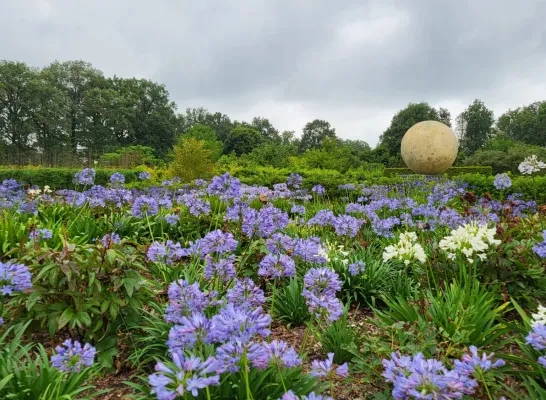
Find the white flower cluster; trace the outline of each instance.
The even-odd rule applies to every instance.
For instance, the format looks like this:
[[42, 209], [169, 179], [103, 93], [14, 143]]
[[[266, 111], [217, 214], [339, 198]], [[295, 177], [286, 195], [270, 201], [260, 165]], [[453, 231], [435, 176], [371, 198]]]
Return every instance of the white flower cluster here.
[[466, 257], [469, 262], [473, 262], [475, 255], [482, 260], [486, 259], [486, 252], [490, 246], [497, 246], [502, 242], [494, 238], [496, 232], [496, 228], [488, 228], [487, 225], [480, 225], [475, 221], [466, 224], [458, 228], [451, 231], [451, 235], [444, 238], [439, 242], [439, 246], [442, 250], [446, 251], [449, 259], [454, 259], [459, 251]]
[[[31, 197], [33, 197], [41, 194], [42, 192], [42, 190], [39, 188], [35, 188], [37, 189], [29, 189], [27, 190], [27, 194]], [[48, 194], [52, 192], [49, 185], [45, 185], [43, 189], [43, 192], [44, 194]]]
[[412, 261], [416, 260], [425, 263], [426, 259], [426, 255], [422, 246], [418, 243], [416, 243], [417, 239], [417, 235], [413, 232], [406, 232], [400, 234], [399, 240], [396, 244], [387, 246], [384, 250], [383, 255], [383, 260], [386, 261], [393, 259], [403, 261], [405, 265], [409, 265]]
[[531, 324], [532, 326], [541, 325], [546, 325], [546, 307], [543, 306], [539, 304], [537, 313], [532, 314], [532, 320]]
[[546, 164], [543, 162], [538, 160], [536, 155], [532, 155], [530, 156], [525, 158], [524, 161], [519, 164], [518, 169], [520, 173], [529, 175], [535, 172], [539, 172], [542, 169], [546, 168]]

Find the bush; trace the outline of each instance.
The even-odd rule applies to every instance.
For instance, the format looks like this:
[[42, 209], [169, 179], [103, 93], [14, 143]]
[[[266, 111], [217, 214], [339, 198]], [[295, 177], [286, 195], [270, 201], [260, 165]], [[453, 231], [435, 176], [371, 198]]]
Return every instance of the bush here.
[[[465, 174], [471, 174], [492, 175], [493, 171], [492, 167], [488, 166], [469, 166], [467, 167], [452, 167], [445, 171], [442, 175], [450, 177]], [[408, 168], [385, 168], [383, 171], [383, 176], [388, 177], [399, 175], [413, 175], [416, 173]]]
[[212, 177], [215, 172], [215, 166], [212, 160], [213, 152], [209, 149], [207, 149], [205, 141], [189, 137], [181, 137], [178, 143], [174, 148], [174, 159], [169, 168], [169, 175], [173, 176], [177, 176], [181, 178], [182, 182], [188, 183], [198, 178], [207, 179]]

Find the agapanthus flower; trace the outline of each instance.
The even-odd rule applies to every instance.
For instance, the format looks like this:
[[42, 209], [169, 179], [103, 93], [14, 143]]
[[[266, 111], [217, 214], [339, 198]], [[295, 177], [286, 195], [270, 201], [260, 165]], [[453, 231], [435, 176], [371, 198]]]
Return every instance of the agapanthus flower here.
[[204, 257], [207, 255], [216, 254], [220, 255], [226, 253], [233, 252], [236, 250], [238, 243], [234, 238], [233, 234], [229, 232], [224, 232], [218, 228], [217, 230], [209, 232], [200, 240], [201, 255]]
[[391, 359], [382, 361], [385, 370], [383, 375], [387, 381], [393, 383], [393, 387], [392, 396], [396, 399], [421, 398], [422, 399], [458, 399], [463, 397], [463, 395], [472, 395], [478, 385], [476, 381], [466, 374], [461, 374], [454, 370], [447, 370], [443, 364], [439, 361], [431, 359], [425, 359], [422, 352], [413, 357], [403, 356], [398, 353], [392, 353]]
[[293, 251], [294, 247], [294, 239], [291, 237], [282, 233], [274, 233], [271, 237], [266, 240], [266, 246], [270, 253], [275, 254], [279, 254], [288, 252]]
[[161, 243], [156, 241], [153, 242], [148, 249], [147, 253], [147, 257], [149, 261], [156, 262], [163, 262], [169, 265], [171, 265], [174, 261], [178, 261], [185, 253], [181, 247], [179, 243], [174, 242], [168, 239], [165, 243]]
[[239, 197], [240, 193], [240, 189], [241, 185], [239, 179], [232, 177], [227, 171], [224, 175], [218, 176], [213, 177], [207, 189], [208, 193], [212, 195], [218, 195], [222, 198], [235, 198]]
[[301, 205], [293, 205], [291, 209], [291, 213], [296, 214], [304, 215], [306, 211], [305, 208], [305, 206]]
[[140, 180], [150, 180], [151, 176], [151, 174], [150, 173], [146, 171], [143, 171], [139, 173], [138, 178]]
[[177, 325], [173, 326], [169, 332], [169, 338], [167, 344], [171, 352], [182, 352], [185, 350], [191, 349], [202, 344], [209, 343], [211, 342], [210, 332], [212, 327], [212, 322], [205, 316], [201, 313], [197, 312], [188, 317], [182, 316]]
[[168, 290], [169, 303], [166, 309], [164, 318], [168, 322], [180, 323], [183, 321], [183, 317], [188, 317], [194, 313], [202, 313], [210, 304], [214, 302], [216, 293], [212, 292], [207, 294], [201, 291], [197, 282], [190, 284], [185, 280], [179, 280], [170, 284]]
[[213, 325], [212, 327], [211, 336], [215, 342], [239, 341], [244, 344], [248, 343], [255, 336], [267, 337], [271, 333], [270, 329], [271, 317], [263, 312], [263, 308], [259, 307], [252, 309], [241, 306], [237, 307], [232, 304], [227, 304], [217, 315], [213, 316], [212, 321]]
[[222, 258], [213, 258], [209, 256], [205, 256], [205, 263], [204, 272], [203, 276], [207, 279], [212, 279], [218, 277], [221, 281], [226, 282], [232, 279], [236, 276], [236, 271], [234, 263], [235, 259], [235, 255], [229, 255]]
[[343, 316], [343, 305], [339, 299], [334, 296], [322, 293], [317, 294], [307, 290], [303, 290], [302, 294], [305, 298], [310, 313], [314, 315], [317, 320], [322, 321], [334, 322]]
[[348, 270], [350, 274], [350, 275], [355, 276], [360, 274], [364, 272], [366, 268], [366, 265], [364, 261], [358, 261], [354, 263], [352, 263], [348, 266]]
[[317, 360], [313, 360], [311, 366], [311, 376], [320, 377], [328, 377], [334, 374], [344, 377], [348, 377], [348, 366], [346, 362], [344, 364], [334, 369], [333, 364], [334, 353], [329, 352], [326, 359], [321, 361]]
[[301, 364], [302, 362], [294, 348], [290, 346], [285, 342], [281, 340], [273, 340], [269, 343], [263, 342], [262, 344], [268, 359], [269, 364], [274, 364], [282, 368], [292, 368]]
[[74, 177], [74, 182], [75, 184], [88, 185], [93, 185], [95, 177], [95, 170], [91, 168], [85, 168], [85, 169], [81, 171], [76, 173]]
[[300, 188], [303, 180], [302, 176], [296, 173], [293, 173], [288, 176], [286, 182], [288, 186], [289, 187], [293, 189], [297, 189]]
[[495, 175], [494, 182], [494, 187], [498, 190], [503, 190], [511, 187], [512, 183], [511, 179], [510, 178], [506, 173], [501, 173], [503, 174], [499, 174]]
[[542, 235], [543, 237], [543, 241], [533, 246], [532, 251], [536, 254], [541, 258], [546, 258], [546, 230], [544, 230]]
[[335, 216], [332, 210], [324, 209], [320, 209], [314, 216], [308, 220], [308, 225], [311, 226], [315, 225], [318, 226], [327, 226], [333, 223], [335, 219]]
[[383, 260], [386, 261], [393, 259], [403, 261], [405, 265], [409, 265], [412, 261], [418, 261], [422, 263], [426, 262], [426, 255], [422, 246], [417, 241], [417, 235], [413, 232], [406, 232], [400, 234], [399, 240], [396, 244], [387, 246], [384, 250], [383, 255]]
[[53, 235], [52, 231], [46, 228], [38, 228], [40, 229], [35, 229], [30, 232], [29, 237], [32, 240], [37, 240], [35, 241], [51, 239]]
[[352, 216], [348, 215], [341, 215], [334, 218], [332, 224], [334, 228], [337, 235], [343, 236], [354, 237], [358, 232], [363, 223], [363, 221]]
[[83, 346], [77, 341], [72, 341], [71, 339], [67, 339], [62, 344], [62, 346], [58, 346], [55, 348], [56, 354], [51, 357], [51, 362], [54, 367], [63, 372], [75, 373], [79, 373], [83, 367], [87, 367], [92, 366], [96, 352], [94, 347], [87, 343]]
[[32, 287], [31, 274], [28, 267], [23, 264], [8, 262], [4, 263], [0, 261], [0, 294], [5, 295], [9, 295], [15, 292], [23, 292]]
[[303, 261], [312, 263], [323, 264], [328, 261], [328, 255], [325, 250], [321, 243], [320, 238], [316, 237], [310, 237], [306, 238], [296, 238], [294, 241], [294, 246], [293, 255], [296, 257], [300, 257]]
[[166, 214], [164, 218], [167, 223], [172, 226], [177, 224], [177, 223], [179, 220], [179, 215], [170, 213], [171, 214]]
[[332, 397], [316, 394], [312, 392], [307, 395], [298, 396], [295, 394], [290, 390], [284, 394], [283, 395], [279, 400], [334, 400]]
[[138, 196], [134, 201], [131, 211], [133, 216], [141, 218], [147, 216], [152, 216], [158, 213], [159, 209], [159, 205], [157, 200], [155, 198], [147, 196]]
[[328, 268], [312, 268], [304, 275], [304, 286], [305, 290], [318, 294], [324, 294], [328, 296], [335, 296], [337, 291], [341, 290], [342, 285], [338, 274], [334, 271]]
[[244, 278], [242, 279], [237, 279], [233, 287], [227, 291], [226, 298], [228, 302], [236, 306], [252, 308], [256, 308], [264, 304], [266, 299], [263, 291], [249, 278]]
[[109, 248], [111, 248], [113, 244], [118, 244], [121, 240], [119, 235], [116, 233], [112, 232], [112, 233], [105, 234], [100, 240], [104, 247]]
[[193, 356], [185, 357], [183, 353], [179, 352], [172, 353], [173, 362], [168, 365], [159, 361], [155, 368], [156, 372], [148, 377], [152, 389], [151, 393], [157, 396], [158, 400], [173, 400], [178, 397], [185, 397], [185, 393], [191, 393], [192, 396], [197, 397], [198, 391], [212, 385], [219, 385], [219, 376], [217, 374], [206, 376], [214, 372], [216, 359], [210, 358], [201, 363], [201, 358]]
[[519, 164], [518, 169], [520, 173], [529, 175], [539, 171], [546, 168], [546, 164], [543, 162], [538, 160], [536, 155], [532, 155], [527, 157]]
[[546, 349], [546, 325], [542, 324], [535, 324], [532, 329], [529, 333], [526, 338], [526, 343], [530, 345], [537, 350], [542, 350]]
[[323, 186], [319, 184], [314, 186], [312, 186], [314, 187], [310, 190], [314, 193], [320, 196], [325, 194], [325, 190]]
[[267, 254], [260, 262], [258, 271], [258, 275], [262, 277], [271, 278], [281, 278], [294, 276], [296, 273], [295, 263], [293, 259], [287, 255], [283, 254]]
[[485, 260], [487, 256], [485, 252], [490, 248], [498, 245], [502, 242], [494, 238], [496, 232], [496, 228], [489, 228], [484, 224], [479, 224], [476, 222], [471, 222], [451, 231], [450, 235], [442, 239], [439, 243], [439, 247], [446, 252], [449, 259], [454, 259], [459, 252], [463, 254], [469, 262], [473, 262], [475, 255], [482, 260]]
[[113, 184], [121, 184], [125, 183], [125, 177], [122, 173], [116, 172], [110, 176], [110, 182]]
[[538, 306], [537, 313], [533, 313], [532, 315], [532, 319], [531, 324], [533, 326], [543, 324], [541, 325], [546, 325], [546, 307], [545, 307], [540, 304]]
[[478, 354], [478, 350], [476, 346], [470, 346], [469, 349], [470, 353], [464, 354], [461, 360], [455, 360], [454, 362], [455, 370], [462, 374], [473, 375], [478, 369], [482, 372], [486, 372], [494, 368], [497, 368], [505, 365], [505, 361], [501, 359], [498, 359], [493, 362], [492, 360], [494, 353], [488, 355], [484, 352], [480, 357]]

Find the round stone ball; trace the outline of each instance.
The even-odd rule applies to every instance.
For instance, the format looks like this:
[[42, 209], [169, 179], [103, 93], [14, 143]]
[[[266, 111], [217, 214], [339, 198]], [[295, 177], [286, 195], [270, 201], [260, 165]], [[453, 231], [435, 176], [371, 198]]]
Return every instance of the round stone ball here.
[[405, 134], [401, 143], [401, 152], [403, 160], [407, 167], [416, 173], [421, 174], [439, 174], [451, 167], [457, 156], [458, 150], [458, 142], [456, 136], [449, 126], [437, 121], [423, 121], [412, 126]]

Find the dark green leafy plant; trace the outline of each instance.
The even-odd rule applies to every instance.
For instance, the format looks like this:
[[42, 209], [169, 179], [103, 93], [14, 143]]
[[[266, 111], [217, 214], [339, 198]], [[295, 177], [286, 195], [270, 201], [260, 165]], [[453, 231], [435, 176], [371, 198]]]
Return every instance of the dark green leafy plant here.
[[310, 314], [305, 299], [302, 295], [303, 285], [303, 281], [296, 277], [292, 277], [285, 286], [284, 286], [275, 290], [274, 308], [271, 313], [273, 318], [283, 322], [289, 326], [298, 326], [303, 324], [310, 319]]

